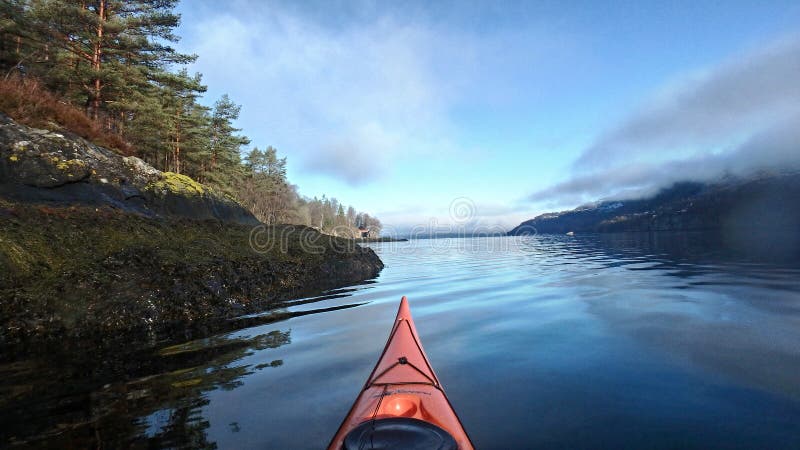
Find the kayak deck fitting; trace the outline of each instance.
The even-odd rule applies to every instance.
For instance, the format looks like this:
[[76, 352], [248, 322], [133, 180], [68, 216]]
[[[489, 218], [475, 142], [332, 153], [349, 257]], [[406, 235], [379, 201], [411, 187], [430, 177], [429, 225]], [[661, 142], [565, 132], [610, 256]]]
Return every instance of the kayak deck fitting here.
[[358, 397], [329, 445], [327, 450], [383, 449], [470, 450], [474, 448], [430, 364], [421, 344], [412, 318], [407, 299], [403, 296], [393, 328], [382, 354]]

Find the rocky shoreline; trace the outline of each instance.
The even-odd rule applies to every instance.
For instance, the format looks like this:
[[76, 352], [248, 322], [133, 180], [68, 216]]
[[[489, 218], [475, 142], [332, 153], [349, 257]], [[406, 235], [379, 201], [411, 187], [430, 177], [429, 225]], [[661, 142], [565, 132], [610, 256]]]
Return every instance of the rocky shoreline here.
[[70, 134], [29, 128], [0, 115], [0, 346], [34, 340], [105, 336], [176, 329], [262, 311], [285, 300], [363, 281], [375, 277], [384, 266], [373, 250], [359, 246], [353, 240], [328, 236], [304, 226], [264, 226], [234, 200], [180, 174], [162, 173], [135, 158], [127, 158]]

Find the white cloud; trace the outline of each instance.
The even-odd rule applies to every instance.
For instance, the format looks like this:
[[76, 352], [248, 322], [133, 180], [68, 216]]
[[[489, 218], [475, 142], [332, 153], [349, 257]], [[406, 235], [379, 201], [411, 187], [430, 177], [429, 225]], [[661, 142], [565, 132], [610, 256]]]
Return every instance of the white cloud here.
[[520, 207], [488, 201], [476, 201], [463, 197], [458, 197], [441, 202], [435, 202], [429, 207], [411, 206], [390, 210], [380, 211], [379, 216], [384, 223], [396, 225], [389, 230], [398, 234], [406, 234], [413, 230], [418, 231], [436, 229], [442, 232], [464, 233], [481, 232], [506, 232], [524, 220], [530, 218], [529, 213], [520, 211]]
[[535, 202], [558, 200], [558, 205], [573, 204], [600, 198], [635, 198], [655, 193], [658, 189], [680, 181], [708, 181], [726, 174], [746, 176], [760, 170], [795, 170], [800, 168], [800, 115], [780, 123], [769, 129], [756, 134], [743, 143], [728, 151], [717, 153], [703, 153], [685, 158], [654, 162], [635, 162], [575, 176], [568, 180], [532, 194], [529, 199]]
[[800, 111], [800, 36], [793, 36], [756, 51], [751, 51], [730, 62], [692, 76], [687, 80], [672, 84], [642, 106], [640, 110], [606, 133], [584, 152], [575, 163], [576, 168], [585, 169], [608, 166], [623, 160], [657, 156], [666, 149], [674, 153], [684, 149], [695, 149], [699, 146], [706, 146], [705, 151], [730, 141], [731, 137], [740, 137], [742, 133], [750, 133]]
[[[422, 25], [405, 24], [388, 17], [359, 27], [327, 28], [307, 18], [274, 8], [245, 16], [222, 15], [194, 23], [191, 34], [193, 51], [202, 55], [196, 66], [204, 74], [207, 84], [230, 86], [234, 99], [247, 96], [246, 116], [259, 118], [260, 126], [304, 168], [341, 178], [354, 185], [380, 177], [389, 167], [388, 161], [401, 154], [413, 153], [417, 142], [445, 140], [449, 129], [448, 109], [458, 83], [446, 79], [437, 71], [439, 57], [447, 56], [448, 48], [459, 37], [445, 35]], [[472, 63], [455, 54], [447, 57], [454, 66]], [[233, 87], [229, 80], [237, 80]]]
[[705, 181], [727, 173], [742, 175], [761, 169], [785, 169], [800, 166], [800, 36], [792, 36], [757, 51], [746, 53], [734, 61], [722, 64], [688, 81], [672, 84], [646, 103], [642, 108], [605, 134], [583, 152], [573, 165], [575, 172], [565, 181], [532, 194], [528, 200], [566, 205], [602, 198], [645, 195], [674, 182], [686, 180]]
[[203, 73], [211, 96], [220, 94], [213, 89], [226, 89], [235, 101], [244, 103], [241, 124], [257, 145], [272, 144], [289, 157], [294, 166], [307, 171], [326, 174], [354, 185], [378, 180], [400, 160], [412, 160], [421, 156], [439, 158], [464, 153], [458, 141], [459, 131], [451, 119], [454, 110], [465, 103], [486, 105], [518, 99], [513, 76], [537, 70], [535, 62], [551, 57], [557, 47], [562, 55], [572, 45], [570, 40], [552, 30], [508, 27], [482, 32], [437, 21], [414, 9], [368, 2], [338, 6], [292, 2], [267, 4], [254, 0], [226, 2], [226, 13], [214, 14], [200, 6], [192, 21], [185, 24], [183, 50], [201, 55], [194, 68]]

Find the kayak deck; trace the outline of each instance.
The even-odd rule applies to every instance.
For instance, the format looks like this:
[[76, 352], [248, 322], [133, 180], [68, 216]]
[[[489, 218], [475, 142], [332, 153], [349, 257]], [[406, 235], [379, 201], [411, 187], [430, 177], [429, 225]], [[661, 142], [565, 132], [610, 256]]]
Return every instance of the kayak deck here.
[[[356, 429], [354, 435], [374, 434], [364, 437], [373, 445], [365, 447], [361, 444], [355, 448], [401, 448], [386, 443], [390, 441], [398, 443], [415, 433], [419, 435], [420, 442], [428, 439], [422, 448], [456, 448], [462, 450], [470, 450], [474, 448], [450, 403], [421, 345], [405, 295], [401, 301], [395, 322], [383, 352], [360, 394], [328, 447], [329, 450], [338, 450], [351, 447], [344, 444], [355, 439], [350, 433]], [[381, 429], [384, 437], [391, 434], [390, 440], [378, 445], [379, 439], [373, 439]], [[430, 446], [441, 435], [441, 445]], [[453, 442], [457, 447], [451, 447], [447, 442]], [[409, 443], [404, 443], [402, 448], [408, 448]]]

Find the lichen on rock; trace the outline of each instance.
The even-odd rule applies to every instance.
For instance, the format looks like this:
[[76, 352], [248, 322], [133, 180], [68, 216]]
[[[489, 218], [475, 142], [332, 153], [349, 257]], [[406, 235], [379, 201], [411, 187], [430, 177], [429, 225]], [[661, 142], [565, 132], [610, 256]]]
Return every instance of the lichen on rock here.
[[172, 172], [163, 172], [159, 180], [152, 182], [145, 186], [145, 190], [151, 190], [165, 194], [168, 193], [188, 195], [203, 195], [207, 192], [212, 192], [211, 188], [206, 187], [187, 176]]
[[15, 200], [38, 201], [99, 206], [106, 205], [126, 211], [152, 216], [170, 217], [175, 216], [205, 220], [212, 219], [257, 225], [257, 219], [233, 198], [224, 193], [215, 191], [183, 174], [159, 171], [137, 157], [125, 157], [74, 135], [37, 129], [18, 124], [0, 113], [0, 192]]

